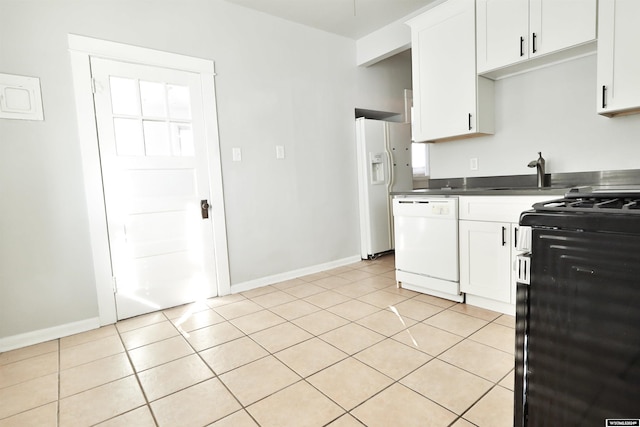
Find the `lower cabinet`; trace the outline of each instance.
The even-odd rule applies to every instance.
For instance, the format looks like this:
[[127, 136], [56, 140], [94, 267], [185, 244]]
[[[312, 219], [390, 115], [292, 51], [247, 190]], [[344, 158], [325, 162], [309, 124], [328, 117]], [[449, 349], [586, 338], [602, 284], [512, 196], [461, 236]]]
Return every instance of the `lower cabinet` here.
[[466, 303], [472, 305], [508, 314], [515, 315], [515, 304], [516, 256], [522, 252], [516, 249], [518, 223], [521, 212], [531, 209], [534, 203], [549, 200], [558, 197], [551, 195], [547, 197], [525, 196], [468, 196], [459, 198], [459, 238], [460, 290], [465, 293]]
[[460, 286], [462, 292], [487, 298], [511, 304], [511, 276], [510, 266], [512, 257], [510, 240], [512, 227], [511, 223], [460, 220], [459, 224], [460, 252]]

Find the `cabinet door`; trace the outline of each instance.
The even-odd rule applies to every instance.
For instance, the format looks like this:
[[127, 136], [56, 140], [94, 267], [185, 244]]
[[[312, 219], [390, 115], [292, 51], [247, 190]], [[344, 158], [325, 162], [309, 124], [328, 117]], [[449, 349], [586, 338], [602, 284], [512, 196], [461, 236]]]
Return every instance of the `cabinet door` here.
[[532, 57], [553, 52], [596, 39], [596, 0], [530, 0], [529, 50], [529, 56]]
[[459, 221], [460, 251], [460, 287], [463, 292], [507, 303], [511, 303], [511, 270], [510, 266], [511, 256], [511, 223], [471, 221]]
[[476, 132], [476, 84], [477, 78], [475, 62], [475, 11], [474, 0], [449, 0], [410, 22], [412, 33], [413, 82], [415, 119], [414, 126], [414, 138], [415, 142], [430, 141], [472, 133]]
[[638, 40], [640, 40], [640, 26], [637, 21], [640, 14], [640, 0], [599, 0], [598, 48], [598, 112], [605, 115], [612, 116], [620, 113], [640, 111], [640, 58], [638, 47]]
[[479, 73], [519, 62], [528, 58], [527, 54], [528, 50], [529, 10], [529, 0], [477, 0], [477, 67]]

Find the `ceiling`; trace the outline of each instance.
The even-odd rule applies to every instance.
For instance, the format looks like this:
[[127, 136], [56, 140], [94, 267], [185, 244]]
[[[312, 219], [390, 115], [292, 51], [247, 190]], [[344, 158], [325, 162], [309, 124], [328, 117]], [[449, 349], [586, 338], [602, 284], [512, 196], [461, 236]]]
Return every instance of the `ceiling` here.
[[437, 0], [225, 0], [231, 3], [261, 11], [278, 17], [356, 40], [384, 26], [400, 19], [436, 1]]

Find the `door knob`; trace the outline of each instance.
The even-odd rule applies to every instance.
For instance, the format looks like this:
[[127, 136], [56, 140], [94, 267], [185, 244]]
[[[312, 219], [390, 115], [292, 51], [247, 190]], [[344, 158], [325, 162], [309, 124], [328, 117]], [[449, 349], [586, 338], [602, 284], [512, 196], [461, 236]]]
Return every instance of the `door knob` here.
[[203, 219], [205, 219], [209, 218], [209, 210], [210, 206], [207, 199], [203, 200], [201, 200], [201, 206], [200, 204], [201, 210], [201, 215]]

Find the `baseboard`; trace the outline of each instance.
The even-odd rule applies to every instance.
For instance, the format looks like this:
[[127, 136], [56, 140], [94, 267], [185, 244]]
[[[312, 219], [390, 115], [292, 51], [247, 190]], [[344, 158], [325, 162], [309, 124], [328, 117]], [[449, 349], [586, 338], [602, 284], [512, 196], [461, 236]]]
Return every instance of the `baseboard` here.
[[303, 268], [296, 270], [265, 277], [236, 284], [232, 284], [231, 289], [232, 294], [241, 292], [273, 284], [311, 274], [355, 263], [361, 261], [360, 255], [355, 255], [350, 257], [337, 260], [331, 262]]
[[476, 295], [466, 294], [466, 304], [494, 311], [513, 316], [515, 316], [515, 305], [513, 304], [497, 301], [477, 296]]
[[[75, 322], [7, 337], [0, 338], [0, 352], [3, 352], [36, 344], [52, 340], [98, 328], [101, 326], [99, 317], [96, 317]], [[349, 257], [288, 272], [278, 274], [236, 284], [231, 286], [231, 293], [237, 293], [280, 282], [297, 278], [303, 276], [351, 264], [361, 261], [360, 254]]]
[[32, 345], [75, 334], [98, 328], [100, 327], [100, 321], [99, 317], [79, 321], [56, 326], [54, 327], [38, 330], [16, 335], [0, 338], [0, 352], [3, 352]]

